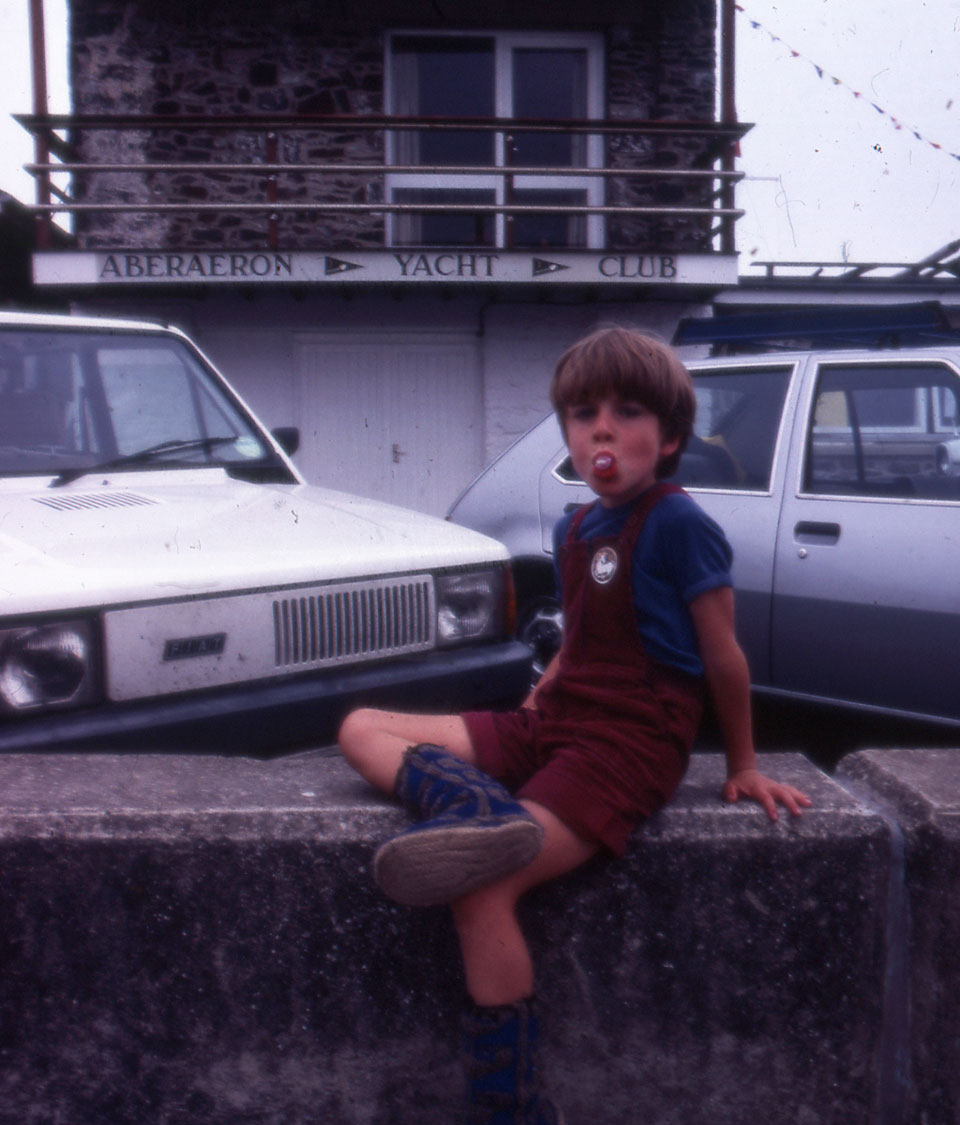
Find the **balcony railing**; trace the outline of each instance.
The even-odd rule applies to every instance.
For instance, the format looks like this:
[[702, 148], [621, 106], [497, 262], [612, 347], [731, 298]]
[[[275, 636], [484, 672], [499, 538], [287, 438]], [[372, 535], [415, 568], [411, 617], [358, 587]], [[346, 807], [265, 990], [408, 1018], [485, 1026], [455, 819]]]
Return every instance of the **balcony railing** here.
[[[743, 214], [734, 205], [736, 143], [750, 128], [740, 124], [612, 119], [575, 121], [483, 118], [321, 115], [277, 116], [17, 115], [17, 121], [35, 137], [36, 159], [25, 168], [35, 177], [39, 249], [49, 245], [50, 224], [58, 214], [73, 215], [79, 245], [141, 246], [258, 244], [273, 249], [321, 237], [329, 245], [383, 246], [391, 241], [387, 216], [471, 215], [477, 222], [476, 244], [511, 245], [512, 230], [526, 216], [561, 216], [580, 223], [603, 222], [603, 246], [626, 249], [660, 240], [662, 247], [733, 253], [735, 221]], [[387, 137], [412, 132], [495, 133], [496, 163], [478, 165], [387, 163]], [[512, 139], [523, 133], [588, 139], [578, 147], [591, 155], [575, 164], [523, 165], [511, 163]], [[432, 191], [462, 182], [495, 184], [494, 198], [477, 201], [405, 201], [392, 194], [391, 177], [416, 176]], [[603, 185], [588, 202], [553, 202], [543, 197], [574, 182]], [[541, 198], [527, 203], [517, 184], [535, 178]]]

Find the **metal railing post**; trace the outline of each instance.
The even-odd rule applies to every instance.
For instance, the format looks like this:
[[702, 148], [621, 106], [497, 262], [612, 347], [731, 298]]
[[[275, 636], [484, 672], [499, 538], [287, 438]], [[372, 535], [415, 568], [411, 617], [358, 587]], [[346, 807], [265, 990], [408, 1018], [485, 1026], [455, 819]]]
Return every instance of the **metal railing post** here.
[[[268, 165], [276, 165], [279, 161], [279, 151], [278, 134], [275, 130], [267, 133], [266, 144], [266, 161]], [[267, 233], [268, 245], [271, 250], [277, 250], [279, 245], [278, 213], [272, 210], [268, 216], [268, 229]], [[269, 203], [276, 204], [278, 200], [278, 176], [276, 171], [272, 171], [267, 174], [266, 187], [266, 196]]]
[[[44, 116], [48, 112], [47, 95], [45, 38], [43, 0], [30, 0], [29, 14], [32, 61], [33, 113]], [[51, 211], [38, 213], [35, 219], [35, 238], [38, 251], [50, 248], [52, 241], [51, 225], [53, 220]], [[47, 130], [41, 129], [34, 134], [34, 145], [35, 161], [42, 165], [49, 164], [50, 148]], [[35, 180], [35, 199], [39, 205], [49, 205], [51, 200], [49, 172], [41, 172]]]
[[[735, 101], [735, 30], [736, 7], [735, 0], [723, 0], [721, 27], [721, 124], [733, 126], [737, 124], [737, 113]], [[721, 218], [721, 231], [720, 247], [723, 254], [734, 254], [736, 249], [734, 220], [727, 216]], [[734, 172], [738, 150], [738, 141], [731, 141], [724, 146], [721, 161], [721, 169], [725, 172]], [[720, 195], [722, 209], [733, 209], [735, 205], [735, 189], [732, 179], [726, 178], [721, 181]]]
[[[513, 173], [508, 170], [513, 162], [514, 136], [510, 134], [503, 134], [503, 165], [507, 170], [504, 176], [504, 204], [511, 207], [515, 202], [515, 182]], [[513, 248], [515, 244], [515, 222], [513, 213], [508, 211], [504, 216], [504, 244], [507, 249]]]

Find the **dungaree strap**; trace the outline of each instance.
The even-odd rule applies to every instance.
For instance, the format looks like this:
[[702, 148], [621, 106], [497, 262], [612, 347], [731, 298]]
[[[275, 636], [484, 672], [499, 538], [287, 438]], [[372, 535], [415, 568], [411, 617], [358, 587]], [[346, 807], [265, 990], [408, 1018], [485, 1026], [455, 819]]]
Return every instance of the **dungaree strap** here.
[[[653, 507], [667, 495], [684, 492], [681, 486], [670, 482], [656, 482], [646, 491], [629, 516], [621, 534], [628, 537], [643, 524]], [[576, 539], [585, 516], [600, 502], [595, 500], [581, 506], [575, 513], [568, 527], [563, 546], [573, 543]]]

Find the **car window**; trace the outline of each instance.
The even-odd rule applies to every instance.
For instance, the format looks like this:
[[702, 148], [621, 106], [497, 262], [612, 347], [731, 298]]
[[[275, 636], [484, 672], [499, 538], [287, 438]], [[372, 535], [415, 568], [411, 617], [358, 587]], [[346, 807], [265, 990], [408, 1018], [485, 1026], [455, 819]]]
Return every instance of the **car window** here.
[[769, 488], [774, 455], [788, 386], [793, 367], [747, 368], [692, 371], [697, 400], [697, 413], [694, 431], [674, 478], [678, 484], [693, 487], [721, 487], [726, 489], [765, 490]]
[[960, 377], [945, 363], [826, 365], [819, 372], [806, 445], [805, 491], [815, 494], [839, 494], [960, 500]]
[[0, 473], [60, 473], [165, 444], [172, 446], [168, 456], [156, 460], [156, 467], [183, 461], [247, 464], [269, 456], [260, 435], [192, 353], [177, 340], [109, 333], [9, 329], [0, 331]]
[[[774, 456], [786, 394], [793, 368], [789, 367], [692, 371], [697, 401], [697, 412], [694, 430], [672, 481], [688, 487], [758, 490], [769, 490]], [[568, 455], [554, 467], [553, 474], [564, 483], [582, 484]]]

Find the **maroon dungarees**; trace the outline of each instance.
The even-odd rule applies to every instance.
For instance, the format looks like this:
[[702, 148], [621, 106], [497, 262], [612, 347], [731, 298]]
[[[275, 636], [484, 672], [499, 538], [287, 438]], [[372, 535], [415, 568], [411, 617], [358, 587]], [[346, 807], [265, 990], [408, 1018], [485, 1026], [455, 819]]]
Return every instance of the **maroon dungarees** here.
[[632, 557], [635, 544], [650, 510], [665, 495], [680, 490], [674, 485], [658, 483], [641, 496], [619, 536], [582, 541], [575, 539], [587, 508], [575, 514], [559, 556], [564, 592], [564, 653], [556, 678], [537, 693], [537, 709], [503, 714], [470, 713], [465, 716], [480, 766], [525, 797], [544, 805], [581, 836], [598, 841], [616, 854], [622, 854], [636, 822], [658, 810], [670, 797], [684, 774], [702, 711], [702, 681], [651, 658], [644, 652], [632, 600]]

